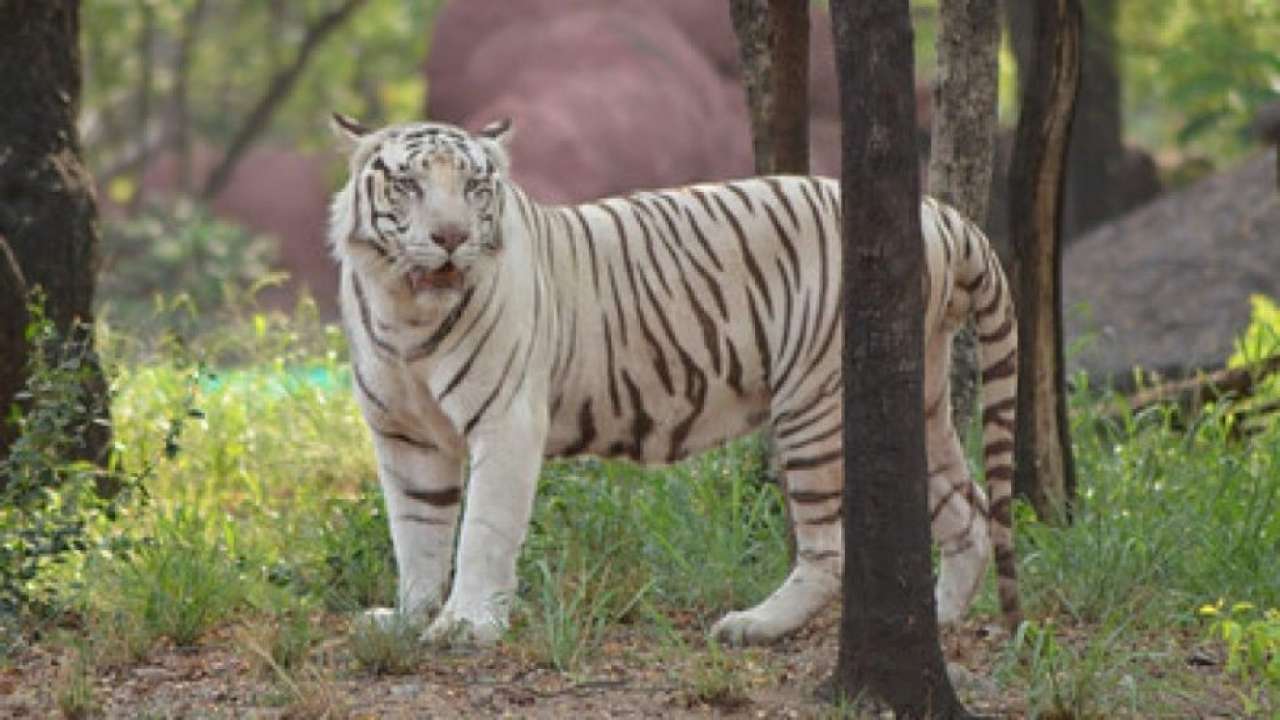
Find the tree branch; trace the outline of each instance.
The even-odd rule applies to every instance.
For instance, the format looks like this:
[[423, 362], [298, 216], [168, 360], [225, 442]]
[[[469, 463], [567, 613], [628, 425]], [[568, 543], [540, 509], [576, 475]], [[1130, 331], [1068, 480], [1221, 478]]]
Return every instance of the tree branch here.
[[1269, 376], [1280, 372], [1280, 353], [1244, 367], [1225, 368], [1193, 378], [1166, 383], [1134, 393], [1125, 399], [1123, 411], [1119, 410], [1108, 413], [1105, 417], [1116, 420], [1122, 412], [1136, 413], [1158, 404], [1175, 403], [1182, 412], [1195, 411], [1207, 404], [1232, 396], [1249, 396], [1260, 381]]
[[287, 98], [293, 89], [315, 50], [330, 34], [342, 26], [357, 9], [366, 4], [367, 0], [348, 0], [339, 7], [323, 16], [307, 29], [299, 49], [292, 62], [273, 77], [267, 89], [235, 135], [222, 159], [209, 175], [201, 192], [201, 197], [206, 200], [213, 199], [224, 188], [241, 158], [265, 128], [278, 108]]

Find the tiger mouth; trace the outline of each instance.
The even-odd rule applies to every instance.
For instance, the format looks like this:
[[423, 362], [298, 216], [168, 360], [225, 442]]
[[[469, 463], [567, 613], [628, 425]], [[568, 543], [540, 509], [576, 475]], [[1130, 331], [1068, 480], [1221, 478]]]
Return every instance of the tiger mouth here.
[[406, 273], [405, 278], [410, 291], [415, 294], [428, 290], [435, 290], [456, 289], [461, 287], [463, 282], [463, 272], [450, 260], [437, 269], [432, 270], [419, 266], [415, 266]]

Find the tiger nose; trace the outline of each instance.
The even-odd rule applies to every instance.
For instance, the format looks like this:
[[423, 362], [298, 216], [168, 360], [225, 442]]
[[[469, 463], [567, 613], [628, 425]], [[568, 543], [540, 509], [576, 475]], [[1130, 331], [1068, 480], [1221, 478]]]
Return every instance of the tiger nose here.
[[447, 252], [452, 253], [460, 246], [466, 242], [468, 238], [468, 232], [459, 228], [446, 228], [433, 232], [430, 236], [432, 241]]

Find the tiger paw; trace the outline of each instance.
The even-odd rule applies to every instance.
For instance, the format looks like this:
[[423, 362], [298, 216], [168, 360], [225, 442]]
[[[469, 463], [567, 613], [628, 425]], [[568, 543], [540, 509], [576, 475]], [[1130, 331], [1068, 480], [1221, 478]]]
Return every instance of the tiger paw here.
[[710, 633], [711, 637], [720, 642], [732, 646], [759, 645], [774, 642], [789, 632], [791, 628], [754, 610], [729, 612], [712, 626]]
[[422, 635], [422, 640], [431, 646], [453, 648], [488, 647], [495, 645], [506, 630], [506, 624], [500, 621], [491, 614], [482, 610], [472, 613], [461, 611], [446, 607], [430, 625]]
[[394, 608], [378, 607], [368, 609], [356, 616], [353, 624], [360, 626], [366, 626], [378, 630], [387, 631], [404, 622], [404, 615]]

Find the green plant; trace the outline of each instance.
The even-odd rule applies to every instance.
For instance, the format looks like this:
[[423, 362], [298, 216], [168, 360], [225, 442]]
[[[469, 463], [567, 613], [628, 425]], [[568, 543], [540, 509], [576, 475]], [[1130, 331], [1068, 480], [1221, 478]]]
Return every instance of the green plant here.
[[[1065, 632], [1049, 621], [1043, 623], [1023, 622], [1013, 637], [1006, 662], [1018, 665], [1027, 688], [1027, 712], [1030, 717], [1059, 718], [1100, 718], [1105, 716], [1102, 699], [1125, 694], [1124, 675], [1116, 676], [1117, 658], [1117, 640], [1125, 630], [1124, 624], [1104, 623], [1091, 638], [1064, 639]], [[1140, 704], [1130, 698], [1129, 706], [1135, 708]]]
[[94, 671], [89, 649], [81, 645], [74, 650], [74, 657], [59, 673], [53, 690], [57, 706], [63, 717], [69, 720], [78, 720], [98, 716], [101, 711], [94, 685]]
[[[91, 327], [73, 327], [69, 337], [63, 337], [45, 313], [43, 297], [36, 294], [28, 306], [30, 321], [25, 337], [29, 348], [26, 385], [6, 418], [18, 428], [18, 437], [0, 463], [0, 619], [51, 607], [56, 593], [43, 578], [47, 570], [92, 547], [121, 547], [122, 536], [108, 532], [108, 527], [130, 504], [145, 497], [144, 482], [152, 466], [141, 462], [142, 471], [128, 472], [118, 452], [113, 452], [99, 465], [83, 459], [85, 438], [101, 433], [106, 420], [106, 391], [93, 381], [96, 360], [88, 343]], [[184, 416], [178, 415], [167, 428], [171, 436], [179, 431]]]
[[525, 592], [533, 598], [520, 600], [526, 624], [519, 636], [536, 660], [563, 672], [571, 672], [578, 669], [582, 661], [598, 647], [607, 629], [629, 614], [644, 598], [648, 585], [635, 590], [612, 567], [612, 560], [622, 548], [616, 548], [591, 559], [583, 556], [578, 548], [570, 546], [551, 558], [541, 557], [533, 561], [534, 575], [525, 577], [531, 588]]
[[235, 561], [235, 554], [228, 541], [234, 539], [234, 532], [209, 521], [194, 510], [174, 510], [156, 517], [151, 534], [126, 558], [100, 562], [94, 569], [102, 574], [105, 587], [100, 591], [98, 612], [108, 616], [118, 613], [130, 618], [149, 639], [167, 638], [179, 646], [192, 646], [207, 631], [247, 604], [252, 587], [249, 580]]
[[285, 591], [278, 591], [282, 597], [273, 598], [263, 616], [252, 619], [245, 623], [236, 635], [257, 675], [268, 677], [286, 675], [303, 666], [312, 647], [318, 638], [314, 612], [305, 598], [299, 598]]
[[354, 622], [347, 642], [356, 665], [371, 675], [402, 675], [412, 673], [424, 659], [426, 646], [420, 639], [426, 623], [395, 613], [387, 619], [359, 617]]
[[1270, 692], [1273, 699], [1280, 698], [1280, 609], [1274, 608], [1262, 611], [1250, 602], [1236, 602], [1228, 605], [1221, 598], [1215, 603], [1202, 605], [1196, 614], [1209, 621], [1207, 632], [1211, 639], [1222, 643], [1225, 649], [1225, 671], [1248, 684], [1258, 683], [1255, 691], [1242, 698], [1250, 714], [1259, 714], [1269, 703], [1264, 688]]
[[739, 709], [750, 703], [746, 678], [738, 666], [738, 661], [733, 654], [727, 653], [713, 640], [708, 640], [705, 651], [693, 658], [693, 666], [687, 677], [683, 695], [687, 706], [708, 705], [727, 711]]
[[203, 311], [222, 306], [234, 289], [255, 286], [272, 277], [270, 271], [274, 261], [274, 244], [267, 238], [250, 233], [241, 227], [215, 218], [206, 208], [187, 200], [179, 200], [165, 205], [150, 207], [134, 217], [105, 223], [102, 230], [105, 264], [98, 290], [99, 302], [109, 306], [109, 314], [124, 322], [140, 325], [166, 316], [160, 298], [180, 294], [186, 304]]
[[316, 587], [323, 595], [327, 606], [335, 610], [350, 611], [371, 607], [393, 605], [395, 601], [396, 571], [384, 503], [378, 488], [365, 486], [354, 499], [333, 499], [329, 504], [318, 539], [323, 559], [323, 564]]

